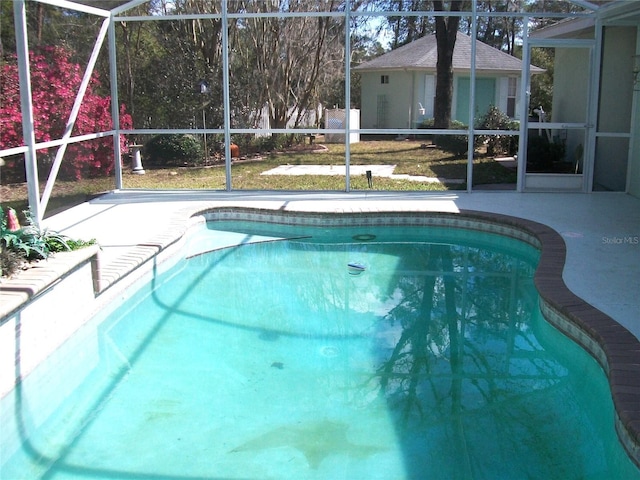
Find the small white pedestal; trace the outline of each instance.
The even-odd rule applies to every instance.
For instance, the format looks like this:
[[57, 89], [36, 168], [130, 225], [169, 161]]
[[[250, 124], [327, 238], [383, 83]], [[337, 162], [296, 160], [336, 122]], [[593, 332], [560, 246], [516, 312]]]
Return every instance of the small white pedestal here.
[[142, 164], [141, 155], [141, 150], [143, 147], [143, 145], [130, 145], [129, 148], [131, 149], [132, 161], [132, 173], [137, 174], [146, 174]]

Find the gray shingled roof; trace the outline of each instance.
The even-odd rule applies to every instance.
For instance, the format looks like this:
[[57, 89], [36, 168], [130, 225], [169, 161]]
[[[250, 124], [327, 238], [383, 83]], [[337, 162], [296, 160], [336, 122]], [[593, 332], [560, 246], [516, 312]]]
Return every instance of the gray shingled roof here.
[[[428, 35], [353, 68], [358, 71], [365, 71], [401, 69], [435, 70], [437, 59], [437, 48], [435, 35]], [[480, 41], [476, 41], [476, 71], [508, 72], [519, 73], [522, 68], [522, 61], [519, 59], [486, 44]], [[471, 64], [471, 38], [463, 33], [458, 32], [453, 57], [453, 65], [454, 71], [469, 71]], [[545, 70], [532, 66], [531, 73], [540, 73]]]

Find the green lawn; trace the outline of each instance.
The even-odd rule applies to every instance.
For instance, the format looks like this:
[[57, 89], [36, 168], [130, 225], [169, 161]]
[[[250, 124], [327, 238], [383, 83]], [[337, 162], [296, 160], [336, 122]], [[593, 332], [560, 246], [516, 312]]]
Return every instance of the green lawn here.
[[[233, 190], [312, 190], [345, 191], [345, 180], [344, 176], [289, 176], [261, 175], [261, 173], [281, 165], [345, 165], [345, 144], [328, 144], [324, 151], [301, 150], [297, 151], [264, 153], [257, 158], [251, 157], [233, 162], [231, 169], [231, 181]], [[467, 157], [457, 157], [435, 148], [426, 147], [422, 141], [404, 140], [400, 141], [364, 141], [350, 145], [351, 165], [395, 165], [394, 174], [403, 174], [451, 179], [466, 179]], [[123, 187], [133, 189], [196, 189], [225, 190], [225, 166], [221, 164], [203, 167], [151, 168], [145, 164], [146, 173], [142, 175], [132, 174], [126, 165], [123, 174]], [[57, 181], [47, 212], [48, 216], [63, 207], [84, 201], [88, 196], [113, 189], [115, 185], [113, 178], [103, 178], [78, 181]], [[477, 155], [474, 161], [474, 185], [493, 183], [516, 183], [516, 173], [481, 155]], [[431, 183], [379, 177], [373, 179], [373, 189], [381, 191], [417, 191], [466, 189], [466, 183], [458, 184]], [[14, 206], [19, 212], [25, 209], [27, 196], [25, 185], [2, 186], [2, 204]], [[365, 176], [351, 176], [350, 188], [354, 190], [370, 189]]]

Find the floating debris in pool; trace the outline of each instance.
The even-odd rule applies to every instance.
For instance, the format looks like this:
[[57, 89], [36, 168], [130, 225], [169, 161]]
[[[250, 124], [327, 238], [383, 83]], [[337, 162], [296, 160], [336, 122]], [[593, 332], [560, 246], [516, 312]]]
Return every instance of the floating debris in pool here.
[[363, 265], [359, 263], [349, 263], [348, 266], [348, 271], [350, 275], [359, 275], [365, 271], [366, 267]]
[[271, 367], [276, 368], [282, 370], [284, 368], [284, 364], [281, 362], [273, 362], [271, 365]]

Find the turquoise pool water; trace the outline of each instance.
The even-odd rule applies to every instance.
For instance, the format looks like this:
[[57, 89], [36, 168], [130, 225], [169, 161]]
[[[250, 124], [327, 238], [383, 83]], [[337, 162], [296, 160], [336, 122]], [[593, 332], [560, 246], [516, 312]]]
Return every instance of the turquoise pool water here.
[[[3, 441], [1, 478], [6, 479], [436, 479], [640, 479], [640, 475], [619, 444], [614, 430], [613, 409], [605, 375], [589, 355], [546, 323], [540, 314], [532, 278], [539, 253], [531, 246], [507, 238], [470, 231], [433, 228], [299, 228], [216, 221], [195, 235], [188, 250], [196, 254], [157, 274], [108, 317], [93, 320], [2, 402], [3, 418], [10, 417], [20, 443]], [[209, 251], [227, 241], [242, 246]]]

